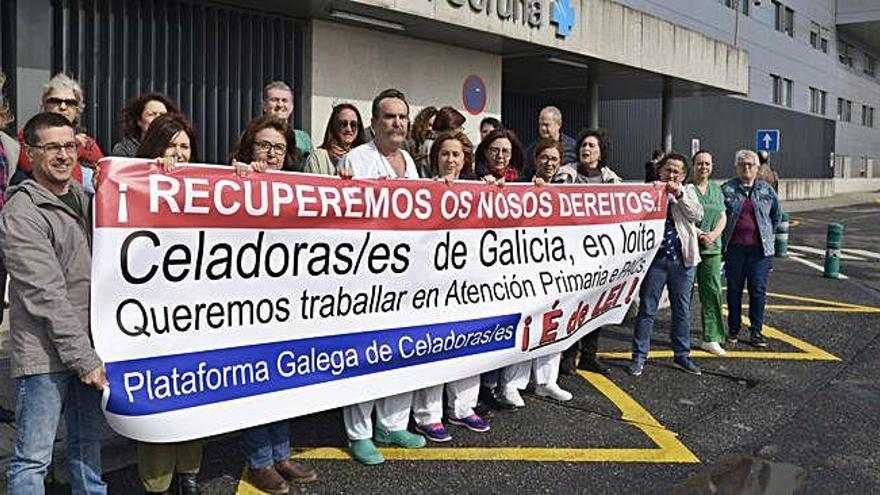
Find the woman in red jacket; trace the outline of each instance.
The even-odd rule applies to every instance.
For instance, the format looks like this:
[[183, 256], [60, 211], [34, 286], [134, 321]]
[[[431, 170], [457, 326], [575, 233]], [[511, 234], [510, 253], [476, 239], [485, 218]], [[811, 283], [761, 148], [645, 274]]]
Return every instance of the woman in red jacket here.
[[[67, 118], [77, 130], [76, 138], [77, 142], [77, 154], [78, 162], [73, 171], [73, 177], [88, 189], [91, 187], [91, 175], [95, 165], [104, 155], [95, 139], [87, 134], [79, 125], [80, 117], [85, 107], [85, 103], [83, 91], [79, 83], [62, 72], [52, 78], [44, 87], [41, 102], [41, 111], [57, 113]], [[32, 164], [23, 147], [19, 157], [18, 168], [30, 177]], [[24, 144], [23, 132], [19, 132], [18, 138], [20, 143]], [[83, 179], [83, 167], [88, 169], [86, 182]], [[13, 178], [15, 182], [22, 180]]]

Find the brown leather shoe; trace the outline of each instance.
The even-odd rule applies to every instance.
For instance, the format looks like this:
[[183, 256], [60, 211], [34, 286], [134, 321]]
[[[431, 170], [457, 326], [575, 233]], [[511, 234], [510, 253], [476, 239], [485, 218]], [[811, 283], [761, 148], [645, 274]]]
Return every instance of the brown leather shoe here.
[[249, 468], [248, 475], [250, 483], [260, 490], [275, 495], [283, 495], [288, 493], [290, 488], [288, 484], [285, 480], [273, 466], [260, 469]]
[[286, 461], [279, 461], [274, 464], [275, 469], [288, 483], [309, 483], [317, 480], [317, 472], [315, 468], [298, 463]]

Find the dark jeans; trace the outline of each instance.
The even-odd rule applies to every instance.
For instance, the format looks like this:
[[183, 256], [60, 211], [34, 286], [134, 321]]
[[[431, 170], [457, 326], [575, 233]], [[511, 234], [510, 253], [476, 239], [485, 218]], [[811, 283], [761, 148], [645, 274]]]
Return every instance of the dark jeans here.
[[667, 286], [672, 315], [672, 319], [670, 341], [675, 357], [688, 357], [690, 350], [690, 334], [689, 315], [692, 290], [696, 267], [686, 268], [681, 261], [672, 261], [658, 253], [646, 274], [640, 290], [640, 302], [638, 314], [636, 318], [632, 347], [632, 361], [645, 362], [650, 346], [650, 338], [663, 288]]
[[772, 266], [772, 256], [764, 256], [762, 245], [744, 245], [730, 244], [727, 249], [725, 257], [725, 269], [727, 280], [728, 325], [730, 337], [735, 337], [742, 327], [742, 293], [747, 284], [749, 296], [749, 309], [750, 331], [752, 335], [761, 334], [763, 326], [768, 275]]

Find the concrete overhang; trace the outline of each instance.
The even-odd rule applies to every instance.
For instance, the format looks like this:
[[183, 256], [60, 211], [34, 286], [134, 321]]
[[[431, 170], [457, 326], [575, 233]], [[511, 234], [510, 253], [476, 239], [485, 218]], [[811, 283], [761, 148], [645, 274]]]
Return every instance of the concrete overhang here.
[[837, 0], [836, 7], [836, 22], [838, 31], [846, 37], [854, 39], [876, 53], [880, 53], [880, 0]]
[[[609, 0], [562, 0], [557, 3], [573, 6], [574, 22], [567, 36], [561, 38], [552, 22], [552, 0], [364, 0], [302, 1], [267, 0], [260, 3], [262, 9], [299, 17], [325, 19], [497, 54], [505, 59], [505, 87], [516, 90], [583, 97], [587, 73], [594, 75], [601, 87], [603, 98], [654, 98], [660, 94], [664, 79], [671, 80], [674, 93], [678, 96], [744, 94], [748, 91], [748, 53], [742, 49]], [[521, 10], [540, 2], [540, 20], [531, 25], [523, 19]], [[518, 9], [518, 20], [498, 16], [499, 1], [503, 8]], [[406, 48], [402, 45], [399, 57], [406, 57]], [[228, 1], [240, 5], [245, 2]]]

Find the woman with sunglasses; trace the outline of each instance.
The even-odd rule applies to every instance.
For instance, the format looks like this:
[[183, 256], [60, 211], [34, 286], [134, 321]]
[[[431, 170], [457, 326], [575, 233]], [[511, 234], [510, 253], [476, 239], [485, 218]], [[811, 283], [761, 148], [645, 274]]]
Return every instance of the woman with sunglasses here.
[[[138, 443], [138, 468], [142, 486], [147, 493], [167, 493], [176, 474], [178, 490], [181, 494], [197, 494], [199, 490], [197, 478], [201, 465], [203, 450], [203, 440], [173, 443]], [[183, 115], [177, 114], [167, 114], [157, 118], [148, 129], [135, 155], [139, 158], [158, 159], [164, 171], [171, 171], [180, 163], [186, 163], [196, 160], [197, 146], [195, 133]]]
[[[260, 490], [273, 494], [286, 494], [290, 489], [290, 483], [307, 483], [317, 480], [317, 473], [314, 468], [290, 461], [291, 426], [289, 419], [246, 429], [242, 433], [247, 461], [249, 481]], [[271, 114], [266, 114], [252, 120], [246, 128], [232, 153], [232, 162], [239, 176], [247, 176], [252, 173], [260, 173], [270, 170], [294, 170], [301, 161], [301, 152], [297, 149], [294, 131], [288, 122]]]
[[[73, 171], [74, 179], [83, 184], [86, 190], [92, 192], [92, 179], [94, 166], [104, 155], [95, 139], [87, 134], [85, 130], [80, 127], [80, 118], [85, 106], [84, 93], [79, 83], [63, 73], [59, 73], [51, 79], [43, 88], [43, 93], [41, 99], [41, 111], [56, 113], [62, 115], [72, 123], [76, 130], [77, 152], [77, 163]], [[18, 168], [19, 172], [12, 179], [13, 185], [31, 176], [32, 164], [23, 147], [19, 157]], [[19, 143], [24, 144], [23, 128], [18, 134]]]
[[366, 134], [363, 125], [361, 115], [355, 106], [349, 103], [340, 103], [333, 107], [330, 118], [327, 123], [322, 144], [309, 156], [304, 167], [303, 171], [307, 173], [336, 176], [338, 165], [342, 159], [351, 149], [367, 142]]

